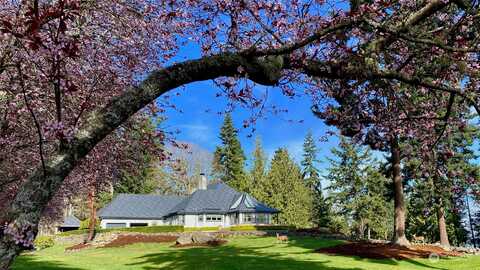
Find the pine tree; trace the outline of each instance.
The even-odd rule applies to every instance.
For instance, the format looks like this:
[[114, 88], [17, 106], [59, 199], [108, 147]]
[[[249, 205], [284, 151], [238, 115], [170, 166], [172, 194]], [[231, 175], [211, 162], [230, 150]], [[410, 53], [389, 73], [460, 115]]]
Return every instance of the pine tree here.
[[303, 159], [301, 163], [303, 170], [303, 178], [310, 189], [315, 190], [320, 186], [320, 182], [319, 171], [315, 165], [318, 162], [317, 157], [317, 148], [312, 133], [308, 132], [305, 139], [303, 146]]
[[[156, 123], [151, 119], [145, 119], [141, 122], [136, 124], [133, 128], [130, 135], [134, 139], [132, 143], [128, 145], [126, 151], [134, 163], [128, 168], [119, 168], [119, 177], [113, 188], [114, 193], [128, 193], [145, 194], [154, 192], [159, 184], [156, 180], [151, 178], [150, 176], [153, 164], [159, 162], [158, 158], [154, 154], [150, 153], [142, 142], [142, 133], [146, 132], [153, 133], [156, 128]], [[151, 142], [155, 147], [157, 149], [163, 149], [162, 141], [154, 140]]]
[[459, 196], [459, 191], [466, 191], [472, 186], [469, 179], [478, 179], [478, 168], [474, 161], [478, 158], [474, 150], [474, 144], [479, 136], [479, 129], [473, 125], [466, 125], [462, 129], [443, 136], [438, 140], [434, 148], [430, 150], [431, 155], [430, 159], [420, 158], [419, 152], [423, 150], [418, 142], [411, 142], [413, 156], [418, 158], [410, 158], [404, 165], [404, 173], [409, 179], [410, 186], [409, 190], [411, 216], [408, 221], [408, 231], [410, 235], [417, 234], [422, 234], [432, 242], [440, 241], [441, 245], [447, 247], [452, 243], [461, 244], [465, 242], [466, 234], [465, 229], [462, 225], [457, 226], [462, 217], [459, 209], [463, 208], [463, 196]]
[[313, 203], [312, 216], [312, 222], [318, 227], [324, 227], [328, 225], [330, 218], [330, 206], [324, 198], [321, 185], [319, 171], [315, 164], [319, 162], [317, 156], [318, 151], [314, 139], [313, 134], [309, 131], [306, 136], [303, 146], [303, 159], [301, 163], [302, 167], [302, 175], [306, 185], [310, 190], [312, 194]]
[[284, 224], [300, 227], [305, 227], [310, 225], [311, 217], [312, 201], [311, 192], [305, 184], [302, 177], [301, 169], [290, 157], [287, 150], [281, 148], [276, 151], [272, 161], [270, 169], [266, 177], [263, 193], [265, 197], [258, 198], [271, 206], [282, 211], [278, 216], [277, 223]]
[[385, 194], [387, 190], [387, 180], [373, 164], [370, 152], [368, 149], [355, 145], [347, 138], [341, 137], [340, 147], [332, 149], [332, 154], [337, 158], [333, 159], [329, 159], [330, 163], [327, 178], [331, 183], [328, 188], [331, 192], [330, 197], [338, 214], [344, 216], [351, 226], [351, 230], [353, 235], [359, 238], [365, 238], [365, 233], [372, 233], [377, 237], [386, 239], [393, 227], [385, 217], [392, 212], [392, 204], [385, 199]]
[[239, 140], [237, 136], [237, 131], [234, 126], [232, 118], [230, 114], [226, 114], [223, 125], [220, 132], [220, 138], [222, 142], [222, 145], [217, 147], [214, 154], [213, 168], [214, 174], [220, 178], [221, 180], [237, 190], [248, 192], [248, 180], [244, 170], [245, 156]]
[[261, 138], [257, 137], [255, 141], [255, 148], [252, 155], [253, 157], [253, 164], [251, 169], [249, 173], [249, 190], [252, 195], [257, 198], [261, 197], [265, 197], [263, 193], [263, 187], [266, 175], [266, 156], [262, 146]]

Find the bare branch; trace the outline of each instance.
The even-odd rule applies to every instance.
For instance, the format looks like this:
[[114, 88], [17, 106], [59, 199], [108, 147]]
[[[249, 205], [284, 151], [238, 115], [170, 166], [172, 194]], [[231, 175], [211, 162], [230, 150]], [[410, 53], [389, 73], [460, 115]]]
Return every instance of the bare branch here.
[[44, 176], [47, 174], [44, 156], [43, 153], [44, 152], [43, 147], [43, 137], [41, 127], [37, 118], [32, 108], [31, 107], [26, 94], [25, 84], [22, 71], [20, 65], [17, 66], [18, 69], [20, 80], [21, 87], [24, 100], [25, 103], [29, 112], [30, 113], [35, 125], [38, 137], [38, 139], [39, 153], [42, 167]]

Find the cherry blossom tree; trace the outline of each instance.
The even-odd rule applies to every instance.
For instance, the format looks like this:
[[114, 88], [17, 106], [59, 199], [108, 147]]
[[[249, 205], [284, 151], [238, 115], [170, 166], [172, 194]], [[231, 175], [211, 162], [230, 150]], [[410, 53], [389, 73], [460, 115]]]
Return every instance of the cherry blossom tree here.
[[[43, 212], [75, 170], [92, 173], [88, 160], [93, 164], [103, 144], [108, 148], [126, 121], [143, 111], [161, 112], [162, 108], [152, 103], [160, 96], [166, 97], [171, 90], [196, 81], [213, 80], [231, 102], [262, 110], [264, 103], [254, 90], [256, 85], [272, 86], [291, 97], [301, 93], [309, 95], [322, 113], [335, 115], [328, 105], [338, 93], [355, 96], [368, 103], [380, 103], [383, 108], [395, 103], [395, 109], [384, 110], [385, 114], [378, 116], [360, 102], [353, 102], [350, 111], [366, 117], [386, 117], [385, 124], [399, 136], [420, 136], [426, 145], [435, 140], [429, 137], [429, 128], [436, 121], [457, 122], [462, 120], [451, 118], [445, 96], [453, 96], [453, 103], [467, 104], [478, 111], [479, 26], [478, 3], [459, 0], [401, 1], [351, 1], [351, 5], [340, 5], [328, 0], [304, 1], [173, 0], [133, 1], [45, 0], [22, 1], [0, 0], [0, 146], [0, 181], [13, 190], [11, 201], [0, 218], [4, 225], [0, 233], [0, 269], [6, 269], [21, 250], [31, 246]], [[201, 48], [202, 57], [179, 61], [179, 50], [193, 44]], [[409, 96], [419, 96], [413, 106], [404, 106], [404, 121], [399, 122], [400, 104], [410, 100]], [[350, 122], [354, 129], [359, 120], [346, 115], [341, 122]], [[412, 118], [424, 118], [430, 107], [433, 116], [427, 114], [428, 121], [407, 121]], [[438, 106], [444, 107], [447, 113], [438, 119]], [[382, 130], [378, 135], [393, 139], [392, 133]], [[80, 185], [81, 179], [72, 179], [71, 186]], [[376, 101], [369, 100], [371, 95], [378, 97]]]

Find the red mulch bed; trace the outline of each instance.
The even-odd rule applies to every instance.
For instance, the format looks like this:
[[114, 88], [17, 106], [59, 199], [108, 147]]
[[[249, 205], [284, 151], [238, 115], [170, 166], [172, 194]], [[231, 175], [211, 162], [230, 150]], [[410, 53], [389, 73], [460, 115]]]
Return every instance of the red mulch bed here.
[[82, 244], [78, 244], [64, 249], [66, 250], [64, 251], [77, 251], [82, 249], [87, 248], [91, 246], [92, 245], [88, 244], [80, 243]]
[[116, 247], [120, 247], [132, 244], [139, 243], [162, 243], [175, 242], [178, 237], [174, 236], [156, 235], [119, 235], [116, 239], [102, 246], [102, 248]]
[[181, 244], [176, 244], [172, 247], [180, 248], [187, 247], [215, 247], [223, 245], [227, 243], [229, 241], [218, 239], [210, 241], [209, 241], [206, 243], [196, 243], [186, 244], [180, 245]]
[[388, 244], [379, 244], [360, 242], [353, 242], [337, 246], [317, 249], [315, 252], [336, 255], [357, 256], [362, 258], [381, 259], [395, 259], [424, 258], [428, 258], [433, 253], [441, 257], [454, 256], [462, 256], [460, 252], [447, 251], [442, 248], [437, 246], [425, 245], [412, 246], [408, 248], [400, 246]]

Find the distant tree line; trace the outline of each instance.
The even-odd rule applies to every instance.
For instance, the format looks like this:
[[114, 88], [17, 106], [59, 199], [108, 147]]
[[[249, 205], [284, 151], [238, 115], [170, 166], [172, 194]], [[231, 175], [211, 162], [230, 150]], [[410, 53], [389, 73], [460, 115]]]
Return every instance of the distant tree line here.
[[[331, 157], [326, 159], [326, 166], [320, 171], [319, 151], [312, 132], [308, 132], [304, 141], [302, 159], [298, 164], [285, 148], [278, 148], [269, 161], [259, 137], [255, 139], [255, 148], [249, 157], [244, 153], [231, 115], [227, 113], [219, 134], [221, 143], [212, 155], [190, 145], [177, 146], [175, 156], [161, 163], [148, 153], [141, 153], [138, 145], [132, 144], [128, 150], [137, 155], [137, 170], [127, 173], [119, 170], [118, 179], [109, 191], [98, 193], [98, 207], [102, 206], [117, 193], [154, 193], [187, 195], [197, 188], [198, 174], [208, 172], [211, 181], [223, 181], [239, 191], [250, 193], [259, 200], [282, 211], [275, 218], [275, 223], [304, 227], [324, 227], [333, 232], [360, 239], [374, 238], [379, 239], [394, 239], [394, 198], [392, 176], [391, 156], [386, 156], [347, 137], [341, 136], [338, 146], [331, 150]], [[400, 141], [399, 148], [408, 155], [402, 157], [401, 169], [406, 200], [406, 235], [409, 240], [414, 236], [424, 236], [428, 242], [440, 242], [447, 245], [461, 245], [471, 241], [475, 235], [480, 235], [480, 214], [473, 209], [469, 221], [465, 201], [472, 177], [477, 177], [479, 169], [473, 162], [477, 157], [472, 147], [478, 136], [478, 129], [468, 126], [463, 131], [439, 141], [433, 152], [432, 159], [421, 159], [416, 152], [422, 151], [420, 144], [413, 140]], [[87, 213], [80, 216], [87, 217]]]

